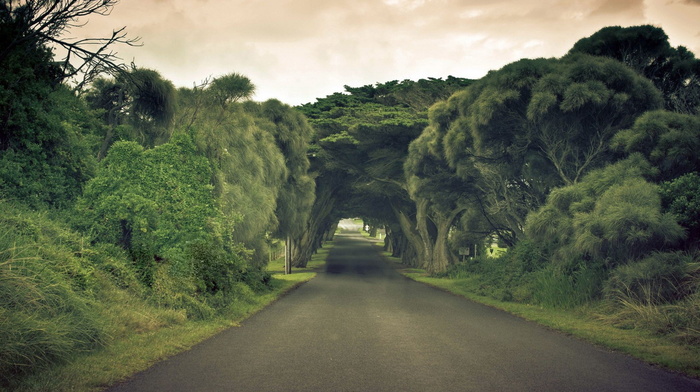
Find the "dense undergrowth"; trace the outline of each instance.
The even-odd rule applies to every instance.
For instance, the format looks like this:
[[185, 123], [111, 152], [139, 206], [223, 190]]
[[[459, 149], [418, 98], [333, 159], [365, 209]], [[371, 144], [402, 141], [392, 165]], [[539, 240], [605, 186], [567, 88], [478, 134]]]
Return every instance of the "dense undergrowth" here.
[[194, 278], [171, 272], [172, 264], [163, 259], [155, 268], [152, 285], [144, 284], [131, 258], [118, 246], [103, 244], [91, 245], [85, 238], [48, 213], [32, 211], [5, 201], [0, 201], [3, 213], [0, 217], [0, 299], [4, 305], [0, 310], [0, 387], [10, 387], [28, 375], [64, 363], [91, 352], [98, 352], [111, 344], [168, 327], [182, 325], [192, 320], [235, 319], [246, 313], [263, 296], [278, 288], [270, 278], [251, 277], [249, 284], [241, 274], [229, 290], [210, 293], [197, 289]]
[[580, 267], [574, 272], [564, 271], [537, 257], [541, 255], [541, 249], [532, 243], [524, 242], [513, 251], [499, 258], [479, 257], [450, 266], [447, 272], [435, 276], [449, 280], [463, 291], [505, 302], [528, 304], [543, 308], [585, 313], [603, 323], [625, 330], [633, 329], [642, 330], [656, 336], [667, 338], [675, 344], [700, 347], [700, 252], [693, 251], [654, 252], [637, 262], [611, 269]]

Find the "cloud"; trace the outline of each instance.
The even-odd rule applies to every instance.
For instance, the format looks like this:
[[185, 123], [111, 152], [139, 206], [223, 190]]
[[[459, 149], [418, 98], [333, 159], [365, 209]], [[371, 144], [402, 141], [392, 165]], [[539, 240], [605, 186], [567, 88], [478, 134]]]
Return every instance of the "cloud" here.
[[[126, 26], [131, 35], [143, 37], [144, 46], [140, 48], [116, 48], [129, 63], [133, 58], [137, 65], [156, 69], [179, 86], [189, 86], [208, 77], [233, 72], [244, 73], [259, 87], [256, 99], [278, 98], [292, 104], [303, 103], [342, 90], [344, 84], [354, 86], [394, 80], [454, 76], [475, 78], [524, 57], [560, 57], [578, 40], [608, 25], [635, 25], [654, 22], [665, 28], [673, 24], [674, 36], [685, 36], [694, 43], [698, 32], [687, 9], [697, 9], [698, 0], [675, 0], [684, 9], [670, 16], [666, 0], [535, 0], [526, 2], [513, 0], [236, 0], [139, 0], [119, 3], [110, 17], [96, 19], [80, 30], [82, 34], [105, 36], [114, 27]], [[669, 21], [687, 17], [682, 29]]]
[[618, 0], [610, 1], [602, 0], [593, 11], [591, 15], [619, 15], [623, 14], [629, 16], [633, 15], [637, 17], [643, 17], [645, 8], [644, 4], [644, 0]]

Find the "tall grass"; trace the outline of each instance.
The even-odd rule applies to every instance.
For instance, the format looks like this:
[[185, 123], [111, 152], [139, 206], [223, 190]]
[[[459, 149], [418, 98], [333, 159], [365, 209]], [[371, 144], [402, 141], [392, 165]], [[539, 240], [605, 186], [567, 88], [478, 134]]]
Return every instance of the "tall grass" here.
[[22, 244], [24, 239], [6, 230], [0, 234], [0, 385], [28, 371], [65, 360], [76, 352], [89, 350], [104, 344], [106, 337], [98, 315], [92, 308], [91, 299], [78, 295], [68, 279], [45, 262], [41, 255], [41, 249], [35, 244]]
[[187, 318], [187, 311], [159, 305], [152, 298], [152, 290], [142, 285], [124, 252], [113, 246], [90, 246], [76, 233], [56, 221], [49, 219], [46, 213], [30, 211], [4, 201], [0, 202], [0, 265], [0, 386], [12, 389], [12, 385], [29, 374], [73, 359], [79, 355], [99, 349], [115, 340], [184, 322]]
[[665, 335], [683, 343], [696, 345], [700, 344], [700, 265], [698, 252], [655, 252], [638, 262], [617, 268], [606, 283], [605, 291], [609, 299], [616, 305], [608, 318], [613, 323], [631, 328], [641, 328], [659, 335]]
[[532, 293], [533, 302], [537, 304], [549, 307], [569, 309], [588, 303], [600, 297], [603, 275], [601, 270], [594, 268], [588, 267], [584, 265], [572, 273], [567, 273], [553, 267], [549, 267], [538, 271], [533, 274]]

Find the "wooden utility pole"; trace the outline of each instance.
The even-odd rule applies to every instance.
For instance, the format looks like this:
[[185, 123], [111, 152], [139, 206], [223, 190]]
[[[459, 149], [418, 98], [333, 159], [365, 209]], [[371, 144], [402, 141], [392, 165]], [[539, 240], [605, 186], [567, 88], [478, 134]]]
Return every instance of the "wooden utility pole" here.
[[284, 266], [285, 274], [291, 274], [292, 250], [291, 236], [287, 236], [285, 242], [285, 262]]

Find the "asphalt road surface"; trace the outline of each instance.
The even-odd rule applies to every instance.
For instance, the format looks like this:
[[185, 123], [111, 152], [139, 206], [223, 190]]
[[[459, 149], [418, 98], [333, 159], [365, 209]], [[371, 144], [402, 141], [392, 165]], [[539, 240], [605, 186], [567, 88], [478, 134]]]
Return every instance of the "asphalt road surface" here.
[[381, 260], [369, 241], [355, 233], [345, 232], [337, 236], [324, 273], [236, 327], [223, 332], [185, 352], [161, 363], [110, 390], [117, 391], [481, 391], [664, 391], [700, 391], [700, 382], [675, 375], [541, 327], [513, 316], [406, 279]]

